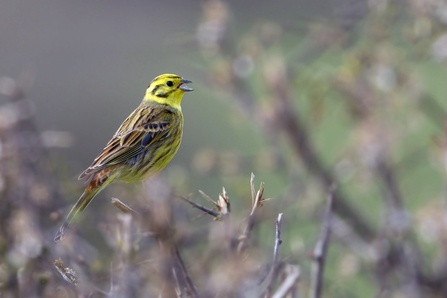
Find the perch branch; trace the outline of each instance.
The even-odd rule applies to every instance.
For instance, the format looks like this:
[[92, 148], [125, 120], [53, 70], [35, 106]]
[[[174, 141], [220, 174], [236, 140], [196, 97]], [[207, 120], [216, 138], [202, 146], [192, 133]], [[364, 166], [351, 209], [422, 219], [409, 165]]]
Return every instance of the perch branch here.
[[189, 203], [190, 204], [194, 207], [203, 211], [211, 215], [216, 218], [217, 218], [221, 215], [219, 213], [200, 204], [193, 202], [195, 201], [188, 200], [190, 199], [183, 197], [181, 197], [179, 198]]

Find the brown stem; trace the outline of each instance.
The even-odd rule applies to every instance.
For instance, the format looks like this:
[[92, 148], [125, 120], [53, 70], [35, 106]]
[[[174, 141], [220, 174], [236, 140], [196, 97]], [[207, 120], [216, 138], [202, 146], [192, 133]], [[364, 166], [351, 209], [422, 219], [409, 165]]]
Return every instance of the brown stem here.
[[282, 242], [281, 237], [281, 231], [282, 219], [283, 213], [279, 213], [277, 219], [275, 222], [276, 224], [276, 234], [274, 250], [273, 258], [273, 262], [271, 268], [271, 274], [270, 281], [267, 288], [266, 297], [270, 297], [272, 292], [274, 283], [277, 278], [278, 269], [277, 266], [279, 255], [279, 249]]
[[326, 257], [329, 243], [331, 226], [331, 215], [334, 204], [334, 197], [335, 187], [332, 187], [327, 197], [327, 204], [324, 216], [323, 223], [320, 235], [313, 252], [313, 259], [314, 261], [311, 280], [310, 298], [320, 298], [322, 294], [323, 286], [323, 276]]
[[[296, 114], [293, 114], [293, 109], [290, 104], [288, 97], [283, 88], [279, 87], [277, 93], [279, 98], [277, 108], [277, 121], [280, 127], [288, 136], [292, 145], [308, 170], [310, 172], [319, 179], [325, 189], [329, 189], [334, 182], [336, 181], [330, 171], [324, 168], [309, 140], [307, 131]], [[333, 208], [336, 213], [352, 222], [352, 225], [362, 238], [371, 239], [377, 234], [373, 229], [362, 214], [350, 204], [344, 195], [337, 189], [333, 195], [335, 202]]]

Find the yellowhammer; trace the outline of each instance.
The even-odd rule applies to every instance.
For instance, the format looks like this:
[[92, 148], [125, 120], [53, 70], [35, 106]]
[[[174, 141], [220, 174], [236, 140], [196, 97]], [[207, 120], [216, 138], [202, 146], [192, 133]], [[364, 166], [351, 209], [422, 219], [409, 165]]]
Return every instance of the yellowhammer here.
[[157, 77], [150, 83], [142, 102], [139, 106], [123, 123], [103, 150], [90, 166], [78, 178], [86, 178], [88, 185], [83, 193], [69, 213], [65, 221], [56, 234], [54, 240], [59, 241], [70, 227], [76, 222], [80, 215], [96, 195], [107, 186], [117, 181], [132, 182], [140, 182], [161, 171], [171, 160], [176, 153], [181, 143], [183, 128], [183, 117], [180, 104], [184, 93], [193, 90], [183, 84], [192, 82], [176, 75], [170, 74], [165, 74]]

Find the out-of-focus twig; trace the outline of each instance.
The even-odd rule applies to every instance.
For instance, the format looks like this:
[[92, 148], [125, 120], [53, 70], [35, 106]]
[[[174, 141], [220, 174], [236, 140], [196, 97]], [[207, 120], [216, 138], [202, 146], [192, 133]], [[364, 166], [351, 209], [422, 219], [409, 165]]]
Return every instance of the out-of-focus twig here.
[[266, 297], [270, 297], [270, 296], [272, 292], [273, 286], [277, 278], [277, 274], [278, 270], [277, 266], [279, 255], [279, 250], [281, 243], [282, 245], [281, 235], [281, 231], [282, 219], [283, 213], [279, 213], [277, 219], [275, 222], [276, 224], [276, 233], [274, 251], [273, 257], [273, 261], [271, 267], [271, 274], [269, 283], [267, 287], [266, 296]]
[[112, 201], [111, 201], [113, 205], [122, 211], [127, 214], [129, 214], [133, 217], [139, 217], [139, 214], [133, 209], [127, 205], [123, 203], [123, 202], [116, 198], [112, 198]]
[[[158, 233], [153, 234], [156, 236], [159, 242], [160, 246], [170, 246], [172, 250], [171, 254], [173, 255], [182, 273], [188, 289], [188, 293], [191, 297], [195, 298], [199, 297], [197, 290], [192, 280], [178, 248], [177, 244], [173, 243], [166, 239], [161, 239], [166, 236], [159, 237]], [[138, 212], [131, 208], [127, 205], [122, 202], [118, 199], [112, 197], [112, 204], [125, 213], [131, 215], [132, 217], [140, 219], [141, 218]], [[179, 280], [177, 275], [175, 265], [172, 269], [175, 284], [174, 289], [178, 297], [183, 297]], [[181, 198], [191, 203], [188, 199]]]
[[174, 290], [176, 294], [177, 298], [182, 298], [183, 296], [183, 295], [177, 274], [175, 268], [172, 268], [172, 272], [174, 279], [175, 283], [174, 286]]
[[[320, 180], [326, 190], [332, 185], [336, 181], [330, 171], [324, 168], [320, 159], [311, 145], [306, 128], [292, 111], [294, 111], [290, 104], [289, 96], [282, 86], [277, 86], [277, 92], [279, 100], [277, 106], [277, 122], [282, 129], [288, 136], [292, 145], [308, 170]], [[373, 239], [376, 234], [374, 230], [361, 214], [359, 210], [357, 210], [350, 205], [345, 197], [336, 189], [333, 195], [334, 199], [334, 212], [351, 221], [359, 235], [367, 239]]]
[[378, 249], [357, 235], [354, 230], [346, 221], [335, 214], [332, 214], [332, 223], [331, 230], [334, 235], [340, 239], [342, 243], [346, 245], [350, 249], [351, 249], [360, 257], [367, 262], [376, 262], [379, 258], [379, 253]]
[[175, 255], [180, 267], [182, 272], [184, 276], [188, 287], [188, 291], [191, 295], [192, 297], [197, 298], [199, 297], [199, 295], [195, 286], [186, 267], [182, 257], [177, 246], [175, 246], [174, 249], [175, 251]]
[[255, 176], [253, 172], [251, 174], [250, 182], [251, 188], [252, 202], [252, 206], [255, 206], [255, 202], [256, 194], [254, 186], [254, 180]]
[[287, 264], [284, 267], [284, 271], [286, 275], [284, 281], [280, 284], [275, 292], [271, 297], [274, 298], [282, 298], [286, 296], [293, 288], [297, 283], [299, 281], [300, 273], [299, 267], [295, 265]]
[[[239, 237], [240, 241], [237, 250], [238, 253], [242, 253], [246, 247], [247, 246], [247, 242], [250, 236], [252, 230], [254, 226], [256, 218], [256, 211], [261, 204], [263, 194], [264, 190], [264, 185], [262, 182], [254, 200], [252, 199], [253, 202], [252, 209], [247, 221], [247, 225], [245, 227], [243, 234]], [[251, 189], [254, 190], [254, 175], [252, 174], [250, 179]]]
[[390, 248], [384, 253], [378, 261], [376, 270], [377, 278], [383, 289], [387, 286], [390, 274], [397, 272], [402, 281], [397, 287], [404, 287], [411, 284], [414, 289], [419, 292], [422, 286], [418, 277], [421, 275], [422, 269], [420, 265], [420, 255], [416, 239], [412, 238], [411, 227], [411, 222], [408, 211], [404, 207], [402, 195], [400, 191], [396, 176], [396, 169], [387, 160], [385, 153], [383, 152], [377, 156], [376, 167], [377, 174], [383, 182], [385, 187], [385, 192], [384, 197], [385, 201], [386, 223], [383, 228], [383, 235], [387, 241], [391, 244]]
[[[0, 237], [4, 245], [0, 245], [2, 283], [0, 296], [23, 297], [41, 297], [54, 289], [54, 285], [65, 285], [64, 289], [75, 295], [79, 294], [79, 287], [74, 286], [78, 279], [70, 268], [57, 267], [58, 273], [54, 270], [49, 270], [54, 259], [51, 255], [54, 251], [54, 247], [48, 244], [46, 234], [51, 228], [52, 221], [58, 218], [56, 209], [63, 204], [63, 199], [60, 193], [60, 183], [55, 174], [48, 150], [43, 141], [41, 131], [36, 123], [36, 104], [26, 96], [35, 78], [32, 74], [25, 71], [17, 81], [9, 77], [0, 76], [0, 195], [1, 199], [0, 212]], [[60, 276], [71, 283], [62, 282]], [[55, 279], [56, 283], [48, 282]]]
[[310, 292], [309, 297], [312, 298], [320, 298], [322, 294], [323, 286], [323, 277], [324, 269], [329, 242], [331, 226], [331, 219], [332, 209], [334, 204], [334, 200], [335, 184], [330, 189], [327, 198], [326, 210], [325, 211], [320, 235], [313, 252], [312, 258], [314, 262], [313, 263]]
[[[377, 167], [378, 176], [382, 179], [386, 189], [385, 200], [386, 198], [387, 209], [391, 209], [389, 216], [392, 217], [396, 215], [396, 212], [402, 211], [404, 207], [403, 204], [403, 200], [397, 184], [395, 175], [392, 167], [386, 162], [385, 158], [381, 153], [378, 158], [376, 167]], [[394, 230], [395, 226], [392, 226], [393, 230]], [[403, 222], [400, 220], [401, 224]]]

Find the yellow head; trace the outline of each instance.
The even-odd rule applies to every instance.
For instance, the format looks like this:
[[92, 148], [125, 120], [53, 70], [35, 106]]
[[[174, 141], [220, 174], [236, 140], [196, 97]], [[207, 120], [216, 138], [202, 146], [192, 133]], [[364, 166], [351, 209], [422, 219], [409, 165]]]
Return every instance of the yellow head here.
[[161, 104], [165, 104], [174, 108], [180, 109], [180, 105], [183, 94], [188, 91], [193, 91], [193, 89], [183, 84], [186, 83], [192, 83], [192, 82], [181, 77], [173, 74], [164, 74], [159, 76], [152, 80], [147, 90], [143, 101], [148, 102], [154, 101]]

